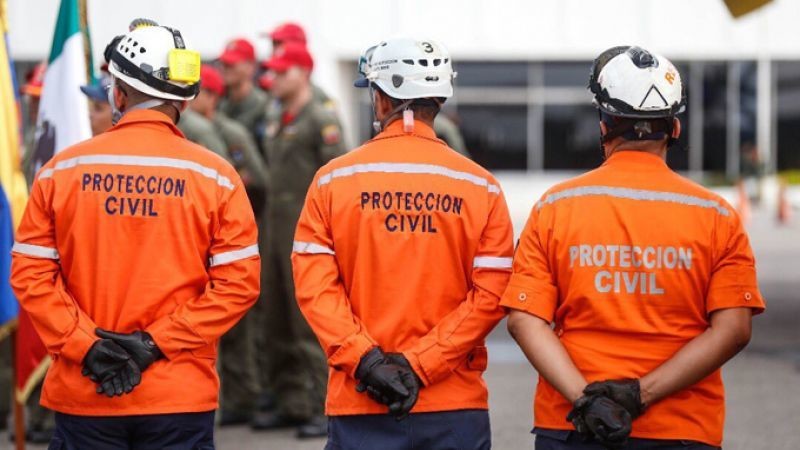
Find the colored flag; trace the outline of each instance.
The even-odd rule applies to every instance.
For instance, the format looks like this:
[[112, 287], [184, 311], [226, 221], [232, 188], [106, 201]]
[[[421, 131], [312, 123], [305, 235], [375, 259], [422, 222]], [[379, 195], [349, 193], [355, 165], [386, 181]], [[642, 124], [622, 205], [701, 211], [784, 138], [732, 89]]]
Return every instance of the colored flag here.
[[10, 272], [10, 249], [13, 244], [13, 233], [20, 221], [27, 201], [27, 186], [20, 168], [20, 132], [18, 119], [19, 115], [13, 65], [8, 49], [6, 4], [5, 0], [0, 0], [0, 339], [6, 337], [13, 329], [16, 324], [18, 312], [18, 305], [11, 288], [9, 280]]
[[62, 0], [57, 18], [50, 55], [44, 81], [37, 124], [37, 142], [32, 160], [34, 172], [38, 171], [52, 156], [68, 147], [91, 137], [88, 99], [80, 90], [80, 86], [90, 84], [94, 80], [88, 79], [91, 69], [88, 54], [88, 31], [85, 21], [85, 2], [77, 0]]

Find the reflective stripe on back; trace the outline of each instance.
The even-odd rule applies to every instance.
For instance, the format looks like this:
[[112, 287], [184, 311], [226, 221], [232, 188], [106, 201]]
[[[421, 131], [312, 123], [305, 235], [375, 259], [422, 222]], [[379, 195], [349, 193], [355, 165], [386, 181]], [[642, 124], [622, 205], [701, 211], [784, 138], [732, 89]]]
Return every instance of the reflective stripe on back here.
[[654, 191], [608, 186], [582, 186], [550, 194], [536, 204], [536, 208], [540, 209], [545, 205], [552, 204], [560, 200], [572, 198], [595, 196], [603, 196], [624, 199], [644, 201], [657, 201], [712, 209], [724, 216], [731, 214], [729, 210], [716, 201], [690, 195], [672, 192]]
[[151, 167], [164, 167], [189, 170], [200, 174], [206, 177], [214, 180], [221, 186], [228, 189], [233, 190], [234, 186], [229, 178], [221, 175], [216, 170], [202, 165], [193, 161], [171, 158], [142, 156], [98, 154], [100, 155], [85, 155], [72, 158], [57, 162], [54, 167], [42, 170], [39, 175], [39, 179], [51, 178], [55, 171], [70, 169], [80, 165], [109, 165], [128, 166]]
[[466, 181], [476, 185], [486, 187], [490, 193], [500, 194], [500, 186], [490, 183], [488, 179], [477, 176], [467, 172], [457, 171], [443, 166], [428, 164], [402, 163], [365, 163], [335, 169], [331, 172], [320, 177], [318, 181], [319, 186], [330, 183], [332, 179], [351, 176], [356, 174], [371, 173], [392, 173], [438, 175], [457, 180]]

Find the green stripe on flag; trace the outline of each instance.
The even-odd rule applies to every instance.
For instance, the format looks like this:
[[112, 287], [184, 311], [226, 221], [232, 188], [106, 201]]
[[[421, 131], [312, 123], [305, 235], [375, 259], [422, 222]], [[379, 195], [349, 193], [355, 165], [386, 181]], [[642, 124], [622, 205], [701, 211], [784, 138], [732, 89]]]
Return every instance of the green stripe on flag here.
[[78, 0], [62, 0], [60, 6], [55, 30], [53, 38], [53, 45], [47, 63], [51, 63], [61, 55], [65, 41], [73, 35], [80, 32], [79, 7]]

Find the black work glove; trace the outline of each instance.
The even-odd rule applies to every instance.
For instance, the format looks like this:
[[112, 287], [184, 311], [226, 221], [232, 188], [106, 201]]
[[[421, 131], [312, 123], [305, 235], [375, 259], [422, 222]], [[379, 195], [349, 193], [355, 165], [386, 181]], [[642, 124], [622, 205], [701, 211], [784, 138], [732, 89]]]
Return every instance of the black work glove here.
[[95, 331], [98, 337], [112, 340], [129, 353], [131, 358], [136, 364], [142, 373], [154, 362], [159, 359], [163, 358], [163, 354], [157, 346], [155, 342], [147, 332], [139, 331], [125, 334], [112, 332], [98, 328]]
[[632, 418], [625, 408], [604, 396], [588, 396], [584, 395], [573, 403], [573, 408], [567, 416], [567, 420], [572, 422], [579, 434], [587, 441], [593, 440], [609, 449], [619, 449], [624, 447], [632, 428]]
[[386, 357], [387, 361], [396, 364], [404, 369], [400, 374], [401, 380], [409, 393], [408, 397], [397, 406], [394, 404], [390, 404], [390, 413], [395, 416], [398, 421], [405, 419], [409, 414], [418, 399], [419, 392], [423, 384], [413, 369], [408, 361], [402, 353], [388, 353]]
[[409, 390], [405, 387], [401, 374], [405, 369], [397, 364], [388, 362], [386, 356], [379, 347], [375, 347], [362, 357], [355, 374], [356, 378], [359, 382], [355, 390], [361, 393], [365, 392], [375, 401], [389, 405], [390, 409], [399, 410], [403, 401], [409, 396]]
[[84, 358], [82, 374], [98, 384], [97, 393], [104, 394], [110, 397], [132, 391], [134, 386], [138, 384], [135, 375], [130, 374], [129, 366], [133, 363], [128, 352], [115, 342], [108, 339], [100, 339], [94, 343]]
[[586, 396], [599, 395], [607, 397], [625, 408], [634, 420], [644, 414], [646, 407], [641, 401], [640, 384], [639, 379], [625, 379], [621, 380], [608, 380], [590, 383], [583, 391]]
[[109, 374], [103, 379], [99, 378], [84, 367], [82, 374], [98, 384], [96, 393], [105, 395], [109, 397], [118, 396], [132, 392], [134, 388], [140, 384], [141, 380], [141, 371], [132, 359], [129, 359], [125, 365], [116, 371]]

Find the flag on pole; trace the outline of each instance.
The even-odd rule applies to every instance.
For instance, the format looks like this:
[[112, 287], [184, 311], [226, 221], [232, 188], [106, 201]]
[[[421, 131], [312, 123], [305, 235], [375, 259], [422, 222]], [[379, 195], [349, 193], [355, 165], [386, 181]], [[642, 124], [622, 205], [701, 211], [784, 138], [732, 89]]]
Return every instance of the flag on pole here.
[[[37, 123], [37, 138], [32, 159], [34, 172], [38, 171], [53, 155], [79, 142], [91, 138], [88, 100], [79, 87], [91, 83], [91, 65], [88, 28], [86, 17], [86, 0], [61, 0], [44, 80]], [[19, 314], [15, 356], [17, 401], [23, 403], [45, 375], [50, 363], [46, 350], [25, 311], [21, 310]]]
[[20, 143], [19, 110], [17, 99], [17, 91], [13, 65], [8, 49], [6, 0], [0, 0], [0, 339], [7, 337], [17, 324], [18, 305], [10, 285], [10, 249], [13, 244], [13, 233], [20, 221], [27, 201], [27, 186], [20, 167]]
[[88, 99], [80, 90], [81, 85], [91, 84], [91, 64], [88, 55], [88, 29], [85, 19], [85, 1], [77, 0], [62, 0], [60, 6], [44, 81], [37, 124], [37, 142], [33, 159], [34, 173], [38, 171], [52, 156], [68, 147], [91, 137]]

